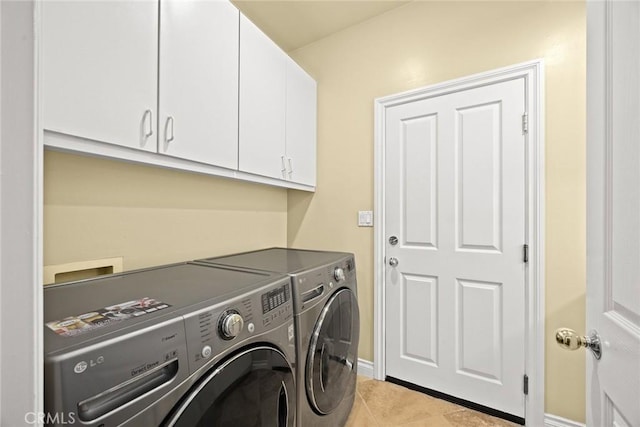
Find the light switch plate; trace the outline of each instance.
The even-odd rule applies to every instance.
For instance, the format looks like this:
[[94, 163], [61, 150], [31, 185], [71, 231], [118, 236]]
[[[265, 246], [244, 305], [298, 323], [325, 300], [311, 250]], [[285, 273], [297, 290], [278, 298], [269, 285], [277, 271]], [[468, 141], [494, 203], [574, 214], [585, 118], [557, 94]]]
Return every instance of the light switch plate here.
[[358, 211], [358, 226], [363, 227], [373, 227], [373, 211]]

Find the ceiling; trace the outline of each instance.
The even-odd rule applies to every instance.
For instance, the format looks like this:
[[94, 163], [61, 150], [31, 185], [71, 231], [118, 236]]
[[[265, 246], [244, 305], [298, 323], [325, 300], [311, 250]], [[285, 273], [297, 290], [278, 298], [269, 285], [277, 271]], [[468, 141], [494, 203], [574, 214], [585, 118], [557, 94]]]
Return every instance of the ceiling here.
[[286, 1], [254, 0], [232, 0], [233, 4], [245, 15], [250, 19], [285, 51], [289, 52], [323, 38], [329, 35], [398, 7], [409, 2], [402, 0], [386, 0], [382, 1], [360, 0], [290, 0]]

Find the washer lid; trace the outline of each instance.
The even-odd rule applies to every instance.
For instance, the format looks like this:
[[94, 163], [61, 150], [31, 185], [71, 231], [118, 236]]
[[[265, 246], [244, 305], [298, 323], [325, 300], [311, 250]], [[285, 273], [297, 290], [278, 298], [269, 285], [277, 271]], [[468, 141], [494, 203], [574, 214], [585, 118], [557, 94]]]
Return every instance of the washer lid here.
[[355, 386], [358, 340], [359, 342], [359, 314], [357, 301], [352, 291], [345, 288], [335, 293], [329, 300], [321, 313], [315, 326], [308, 351], [305, 377], [306, 381], [307, 396], [313, 408], [322, 414], [329, 414], [339, 406], [345, 396], [346, 392]]
[[209, 258], [198, 261], [203, 262], [275, 272], [289, 274], [338, 262], [345, 258], [353, 255], [346, 253], [291, 249], [275, 248], [262, 250], [215, 258]]
[[[247, 294], [279, 281], [289, 281], [287, 276], [255, 271], [246, 271], [229, 267], [188, 264], [177, 264], [129, 272], [65, 284], [47, 286], [44, 290], [45, 352], [49, 353], [84, 344], [93, 339], [103, 339], [161, 322], [199, 308], [219, 303], [239, 295]], [[142, 305], [153, 303], [150, 310], [140, 310]], [[67, 333], [66, 329], [82, 329], [77, 332]]]

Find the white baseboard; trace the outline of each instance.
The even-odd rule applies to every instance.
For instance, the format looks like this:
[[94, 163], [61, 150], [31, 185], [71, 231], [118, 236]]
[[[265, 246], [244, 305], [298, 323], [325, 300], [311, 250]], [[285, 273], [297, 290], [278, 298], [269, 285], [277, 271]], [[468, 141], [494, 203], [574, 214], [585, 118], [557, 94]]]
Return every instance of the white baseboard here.
[[550, 414], [545, 414], [544, 423], [545, 427], [585, 427], [585, 424]]
[[365, 376], [363, 377], [374, 378], [373, 362], [359, 358], [358, 361], [358, 375]]

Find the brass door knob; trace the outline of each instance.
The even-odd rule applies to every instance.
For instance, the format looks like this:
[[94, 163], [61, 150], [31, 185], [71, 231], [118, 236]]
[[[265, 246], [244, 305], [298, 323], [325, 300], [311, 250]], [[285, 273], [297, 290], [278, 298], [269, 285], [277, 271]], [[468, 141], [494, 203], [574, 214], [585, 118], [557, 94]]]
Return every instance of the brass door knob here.
[[563, 348], [569, 350], [576, 350], [582, 347], [589, 348], [597, 360], [601, 359], [602, 354], [600, 338], [595, 330], [590, 332], [588, 336], [582, 336], [577, 334], [574, 330], [567, 328], [560, 328], [556, 330], [555, 338], [558, 344]]

